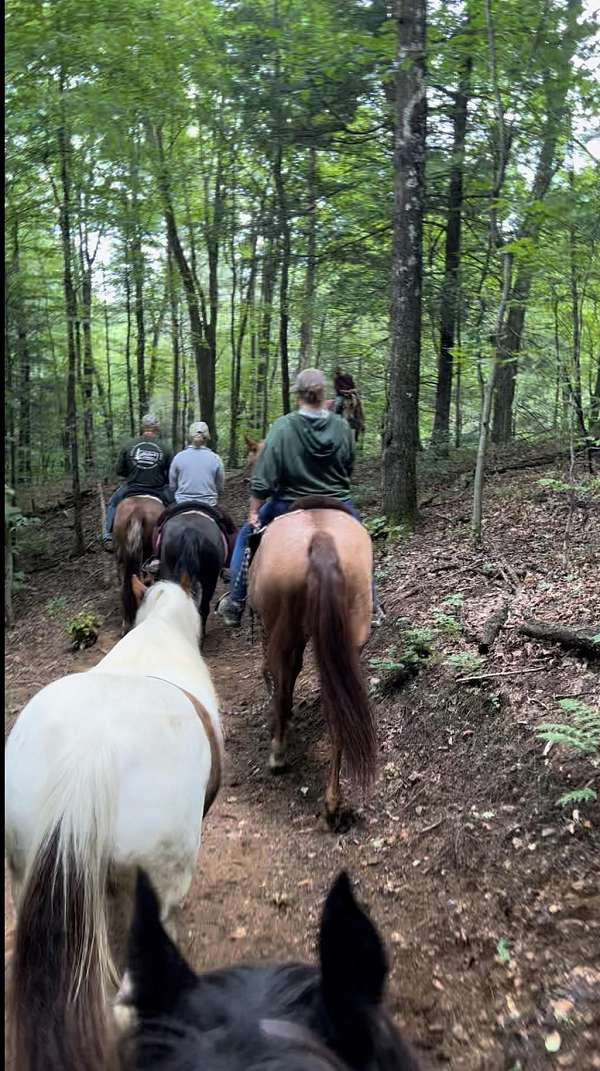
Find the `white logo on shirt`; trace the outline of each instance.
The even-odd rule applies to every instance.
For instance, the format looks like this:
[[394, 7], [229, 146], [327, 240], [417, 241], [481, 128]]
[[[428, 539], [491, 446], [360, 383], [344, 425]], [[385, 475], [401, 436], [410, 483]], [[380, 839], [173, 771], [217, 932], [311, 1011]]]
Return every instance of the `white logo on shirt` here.
[[155, 466], [159, 460], [159, 452], [155, 446], [149, 447], [139, 445], [133, 450], [132, 459], [139, 468], [150, 468]]

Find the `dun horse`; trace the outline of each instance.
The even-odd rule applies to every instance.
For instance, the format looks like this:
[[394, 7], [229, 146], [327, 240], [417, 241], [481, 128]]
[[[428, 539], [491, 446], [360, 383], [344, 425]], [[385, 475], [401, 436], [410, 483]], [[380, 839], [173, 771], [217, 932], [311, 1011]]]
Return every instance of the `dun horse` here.
[[[6, 850], [17, 917], [13, 970], [14, 1046], [18, 1071], [37, 1071], [43, 1067], [99, 1071], [111, 1067], [105, 1051], [90, 1046], [89, 1020], [100, 1022], [107, 1015], [106, 999], [125, 966], [124, 940], [132, 910], [137, 867], [145, 867], [157, 891], [163, 918], [171, 925], [190, 884], [199, 851], [202, 819], [218, 790], [221, 772], [222, 746], [217, 699], [208, 670], [198, 650], [199, 618], [192, 598], [177, 585], [163, 581], [147, 591], [135, 576], [131, 585], [141, 603], [134, 627], [93, 670], [63, 677], [42, 690], [24, 708], [9, 737], [6, 752]], [[86, 1062], [77, 1062], [70, 1046], [88, 1048]]]
[[150, 557], [152, 550], [152, 538], [155, 525], [165, 507], [160, 499], [151, 495], [135, 495], [124, 499], [119, 505], [116, 512], [113, 532], [118, 573], [121, 590], [123, 633], [133, 626], [137, 607], [133, 593], [131, 581], [134, 575], [141, 579], [143, 563]]
[[293, 694], [307, 642], [312, 639], [321, 681], [321, 698], [332, 746], [331, 766], [325, 797], [325, 814], [329, 824], [337, 828], [346, 820], [341, 811], [340, 766], [344, 755], [351, 775], [365, 787], [372, 778], [376, 763], [376, 730], [359, 664], [359, 653], [369, 634], [371, 615], [372, 545], [367, 531], [334, 500], [316, 496], [299, 500], [291, 511], [272, 522], [264, 534], [249, 572], [249, 600], [262, 622], [264, 633], [264, 676], [273, 690], [271, 705], [271, 749], [269, 765], [275, 773], [286, 769], [286, 734], [293, 703]]

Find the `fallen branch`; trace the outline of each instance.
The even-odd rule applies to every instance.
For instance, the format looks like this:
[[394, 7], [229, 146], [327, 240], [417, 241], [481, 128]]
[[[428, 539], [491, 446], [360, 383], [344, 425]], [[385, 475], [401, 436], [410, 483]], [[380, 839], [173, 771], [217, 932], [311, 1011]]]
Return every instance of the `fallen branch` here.
[[508, 677], [517, 674], [530, 674], [540, 672], [548, 668], [545, 664], [534, 668], [527, 669], [517, 668], [507, 671], [487, 673], [457, 678], [457, 683], [463, 683], [473, 681], [477, 681], [492, 678]]
[[489, 616], [484, 623], [478, 638], [478, 648], [480, 653], [484, 654], [488, 652], [492, 646], [497, 636], [504, 625], [508, 616], [509, 606], [508, 600], [503, 600], [494, 610]]
[[600, 659], [600, 642], [597, 638], [600, 634], [600, 625], [593, 625], [575, 629], [566, 627], [562, 623], [527, 620], [520, 626], [519, 631], [523, 635], [551, 643], [556, 643], [562, 646], [576, 651], [592, 659]]

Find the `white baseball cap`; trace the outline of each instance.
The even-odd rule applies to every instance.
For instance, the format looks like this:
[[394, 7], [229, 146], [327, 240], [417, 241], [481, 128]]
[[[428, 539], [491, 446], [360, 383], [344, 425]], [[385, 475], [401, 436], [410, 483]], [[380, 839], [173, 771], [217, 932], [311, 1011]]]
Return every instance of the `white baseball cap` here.
[[207, 438], [210, 438], [210, 433], [209, 428], [207, 423], [202, 421], [198, 421], [192, 423], [189, 427], [189, 433], [191, 437], [195, 437], [197, 435], [203, 435]]

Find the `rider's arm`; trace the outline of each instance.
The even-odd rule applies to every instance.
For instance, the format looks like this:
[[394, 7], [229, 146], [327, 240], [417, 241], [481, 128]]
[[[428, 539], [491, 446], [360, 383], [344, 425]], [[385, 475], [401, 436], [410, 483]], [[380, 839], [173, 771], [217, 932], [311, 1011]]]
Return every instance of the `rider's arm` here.
[[249, 506], [248, 521], [252, 526], [256, 527], [258, 523], [258, 512], [266, 499], [261, 499], [251, 494]]
[[169, 472], [169, 485], [174, 491], [177, 487], [178, 477], [177, 456], [171, 462]]
[[225, 482], [224, 466], [220, 457], [217, 457], [218, 464], [215, 475], [215, 483], [217, 494], [219, 497], [223, 494]]
[[123, 478], [127, 478], [129, 474], [129, 460], [127, 447], [124, 447], [120, 452], [117, 462], [116, 469], [117, 475]]

